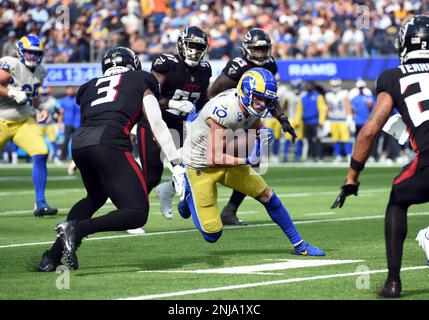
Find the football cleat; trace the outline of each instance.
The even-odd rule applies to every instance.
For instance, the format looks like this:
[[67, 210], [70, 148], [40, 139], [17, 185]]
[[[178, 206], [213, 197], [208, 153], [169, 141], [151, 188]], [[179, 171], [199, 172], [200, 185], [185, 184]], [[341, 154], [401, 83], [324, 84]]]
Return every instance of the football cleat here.
[[383, 288], [378, 292], [379, 297], [390, 298], [396, 298], [400, 297], [402, 289], [401, 283], [400, 279], [399, 281], [386, 281]]
[[[186, 200], [182, 200], [183, 201], [179, 201], [178, 206], [178, 211], [182, 218], [187, 219], [191, 216], [191, 212], [188, 205]], [[186, 199], [186, 195], [185, 198]]]
[[325, 251], [316, 247], [314, 247], [307, 243], [303, 241], [298, 245], [295, 248], [294, 254], [306, 256], [325, 256]]
[[134, 229], [130, 229], [126, 230], [127, 233], [131, 235], [140, 235], [145, 234], [145, 232], [143, 228], [136, 228]]
[[156, 194], [160, 201], [160, 210], [163, 216], [167, 219], [173, 219], [172, 204], [173, 198], [175, 194], [175, 189], [171, 181], [163, 183], [162, 183], [156, 187]]
[[227, 205], [227, 206], [224, 207], [221, 214], [221, 218], [223, 225], [243, 226], [247, 226], [247, 224], [245, 221], [241, 220], [238, 219], [236, 215], [236, 210]]
[[76, 251], [79, 246], [81, 242], [81, 238], [78, 237], [76, 227], [76, 221], [63, 221], [56, 226], [57, 235], [61, 241], [63, 248], [63, 256], [66, 262], [68, 267], [75, 270], [78, 269], [78, 259], [76, 253]]
[[56, 215], [58, 211], [56, 208], [52, 208], [45, 202], [47, 201], [37, 201], [35, 205], [34, 214], [36, 217], [51, 216]]
[[57, 267], [63, 264], [60, 262], [62, 261], [53, 259], [49, 256], [49, 251], [45, 251], [42, 256], [42, 259], [39, 265], [38, 270], [40, 272], [52, 272], [56, 271]]

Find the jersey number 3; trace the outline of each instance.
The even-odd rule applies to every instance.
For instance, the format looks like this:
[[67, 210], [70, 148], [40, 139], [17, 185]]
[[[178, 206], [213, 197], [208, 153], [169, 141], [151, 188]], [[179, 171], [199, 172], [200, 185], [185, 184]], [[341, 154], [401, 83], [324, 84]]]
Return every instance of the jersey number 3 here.
[[407, 106], [410, 117], [415, 127], [419, 126], [424, 122], [429, 120], [429, 110], [423, 111], [422, 102], [429, 101], [429, 92], [425, 89], [429, 87], [429, 73], [422, 73], [418, 74], [414, 74], [400, 79], [401, 94], [406, 94], [407, 88], [413, 84], [418, 83], [422, 91], [410, 95], [405, 97], [404, 100]]
[[[116, 100], [118, 93], [119, 92], [115, 89], [120, 83], [122, 79], [123, 74], [119, 74], [117, 75], [113, 75], [108, 77], [104, 77], [97, 80], [95, 87], [98, 88], [97, 95], [105, 94], [104, 96], [95, 100], [91, 103], [91, 106], [99, 105], [100, 104], [112, 102]], [[102, 86], [104, 87], [99, 88], [100, 84], [106, 83], [107, 81], [107, 86]]]

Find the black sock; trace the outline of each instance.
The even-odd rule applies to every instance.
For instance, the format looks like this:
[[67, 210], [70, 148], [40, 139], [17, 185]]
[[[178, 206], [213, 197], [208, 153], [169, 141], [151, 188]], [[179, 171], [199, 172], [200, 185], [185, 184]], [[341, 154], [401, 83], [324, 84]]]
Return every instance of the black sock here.
[[115, 210], [105, 215], [92, 219], [80, 220], [76, 226], [77, 231], [79, 232], [79, 236], [84, 237], [90, 234], [99, 232], [118, 231], [124, 231], [130, 229], [134, 229], [142, 226], [146, 223], [148, 214], [148, 209], [122, 209], [118, 210]]
[[237, 210], [237, 209], [241, 204], [246, 196], [246, 195], [242, 193], [235, 190], [234, 190], [231, 196], [227, 205], [229, 207], [232, 209]]
[[387, 208], [385, 220], [385, 236], [388, 270], [388, 281], [400, 281], [400, 272], [403, 249], [403, 245], [407, 232], [407, 211], [408, 207], [404, 207], [396, 204], [391, 204], [389, 203]]

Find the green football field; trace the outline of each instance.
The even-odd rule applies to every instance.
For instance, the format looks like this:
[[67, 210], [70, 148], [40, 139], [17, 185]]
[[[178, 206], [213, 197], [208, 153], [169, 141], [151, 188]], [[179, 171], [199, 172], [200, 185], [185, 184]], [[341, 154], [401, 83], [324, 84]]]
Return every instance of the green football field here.
[[[330, 206], [337, 195], [346, 173], [346, 168], [314, 167], [299, 168], [295, 166], [271, 168], [265, 178], [285, 204], [305, 240], [326, 250], [326, 257], [303, 257], [294, 255], [288, 239], [270, 219], [262, 206], [253, 199], [246, 199], [239, 211], [239, 217], [250, 224], [246, 227], [225, 228], [221, 239], [215, 244], [206, 243], [196, 230], [191, 219], [183, 220], [176, 212], [173, 220], [167, 220], [159, 213], [159, 201], [151, 194], [151, 209], [144, 236], [130, 236], [124, 232], [95, 234], [86, 239], [78, 251], [80, 270], [45, 274], [36, 272], [41, 255], [55, 238], [54, 228], [57, 222], [65, 219], [68, 209], [85, 194], [79, 175], [72, 177], [67, 176], [66, 169], [51, 166], [49, 170], [47, 197], [50, 204], [59, 208], [59, 214], [53, 217], [35, 218], [32, 213], [34, 195], [30, 167], [0, 168], [0, 299], [122, 299], [126, 298], [190, 300], [199, 299], [229, 300], [300, 299], [378, 299], [375, 293], [382, 285], [386, 276], [384, 236], [384, 213], [392, 180], [399, 172], [401, 168], [366, 168], [362, 175], [359, 197], [348, 198], [343, 209], [330, 210]], [[429, 299], [429, 271], [424, 253], [415, 240], [418, 231], [429, 225], [429, 204], [411, 207], [408, 222], [408, 235], [405, 243], [402, 269], [403, 299]], [[219, 186], [219, 207], [223, 208], [231, 191]], [[112, 204], [107, 204], [98, 214], [104, 214], [113, 208]]]

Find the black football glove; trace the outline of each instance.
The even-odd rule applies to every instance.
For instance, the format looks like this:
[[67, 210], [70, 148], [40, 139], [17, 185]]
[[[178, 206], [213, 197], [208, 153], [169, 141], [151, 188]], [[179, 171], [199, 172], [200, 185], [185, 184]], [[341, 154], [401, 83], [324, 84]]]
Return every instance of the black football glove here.
[[342, 208], [346, 198], [351, 195], [353, 195], [357, 196], [358, 194], [359, 183], [357, 184], [346, 184], [341, 187], [341, 191], [340, 193], [334, 202], [331, 207], [331, 209], [333, 209], [338, 208], [336, 207]]
[[285, 132], [289, 133], [292, 137], [292, 143], [295, 143], [297, 136], [294, 129], [293, 128], [290, 123], [287, 116], [283, 114], [283, 115], [280, 116], [280, 124], [281, 122], [283, 132]]

